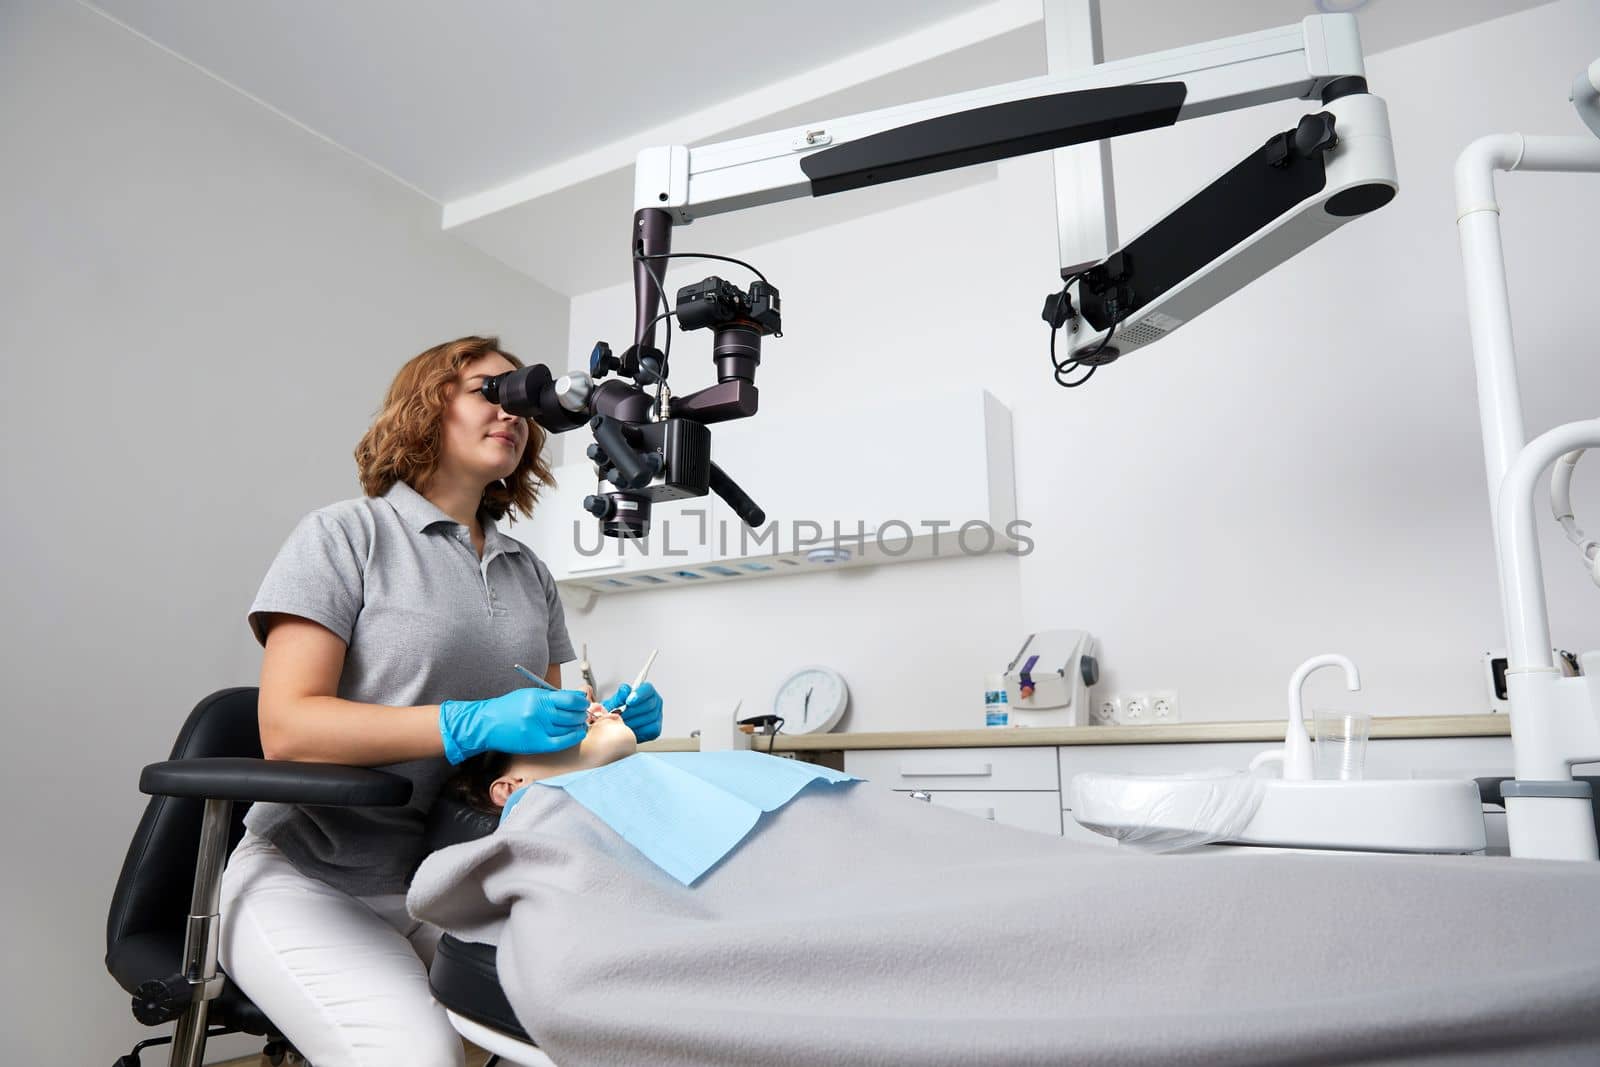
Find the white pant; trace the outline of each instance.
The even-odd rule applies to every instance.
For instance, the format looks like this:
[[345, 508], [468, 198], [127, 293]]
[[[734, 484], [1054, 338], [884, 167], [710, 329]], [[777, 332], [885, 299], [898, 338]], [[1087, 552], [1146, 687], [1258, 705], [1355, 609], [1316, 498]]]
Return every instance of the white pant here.
[[464, 1046], [429, 990], [427, 973], [441, 931], [408, 916], [402, 894], [355, 898], [299, 871], [274, 845], [249, 832], [229, 860], [222, 879], [219, 957], [228, 976], [271, 1020], [314, 1067], [464, 1067]]

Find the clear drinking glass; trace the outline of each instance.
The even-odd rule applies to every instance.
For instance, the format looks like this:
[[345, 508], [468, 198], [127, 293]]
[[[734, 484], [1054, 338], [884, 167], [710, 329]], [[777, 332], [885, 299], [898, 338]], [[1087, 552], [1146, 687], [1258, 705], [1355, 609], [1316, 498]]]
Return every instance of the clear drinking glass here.
[[1371, 725], [1371, 715], [1328, 709], [1313, 710], [1313, 774], [1317, 780], [1363, 780], [1365, 752]]

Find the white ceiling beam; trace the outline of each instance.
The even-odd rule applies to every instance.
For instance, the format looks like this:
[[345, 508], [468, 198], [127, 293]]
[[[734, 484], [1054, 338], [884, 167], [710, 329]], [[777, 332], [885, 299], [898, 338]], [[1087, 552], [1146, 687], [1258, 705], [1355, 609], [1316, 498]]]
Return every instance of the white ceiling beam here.
[[631, 166], [641, 147], [663, 144], [692, 144], [766, 116], [889, 75], [1044, 20], [1041, 0], [993, 0], [981, 7], [779, 81], [641, 131], [535, 171], [507, 183], [442, 205], [442, 228], [450, 230]]

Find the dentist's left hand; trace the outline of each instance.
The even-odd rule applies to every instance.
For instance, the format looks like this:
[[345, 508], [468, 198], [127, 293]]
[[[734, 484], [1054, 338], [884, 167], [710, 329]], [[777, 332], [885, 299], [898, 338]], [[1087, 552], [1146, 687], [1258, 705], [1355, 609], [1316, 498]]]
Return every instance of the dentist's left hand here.
[[[651, 683], [645, 681], [629, 700], [631, 687], [625, 682], [608, 698], [602, 702], [608, 711], [620, 710], [625, 724], [629, 726], [641, 744], [660, 737], [662, 722], [662, 699]], [[622, 707], [625, 701], [628, 706]]]

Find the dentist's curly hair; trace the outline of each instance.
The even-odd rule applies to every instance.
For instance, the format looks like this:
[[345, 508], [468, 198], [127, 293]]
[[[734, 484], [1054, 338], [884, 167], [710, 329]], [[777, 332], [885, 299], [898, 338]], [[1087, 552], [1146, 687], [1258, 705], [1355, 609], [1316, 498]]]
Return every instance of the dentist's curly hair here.
[[[380, 497], [401, 480], [420, 491], [438, 467], [443, 446], [442, 421], [462, 367], [487, 355], [498, 354], [520, 369], [524, 363], [500, 347], [498, 337], [469, 336], [432, 347], [404, 364], [392, 382], [379, 412], [357, 446], [354, 453], [364, 494], [370, 497]], [[480, 507], [496, 520], [506, 517], [529, 516], [542, 487], [556, 484], [542, 453], [547, 434], [533, 419], [525, 419], [529, 433], [527, 445], [515, 470], [506, 479], [486, 485]]]

